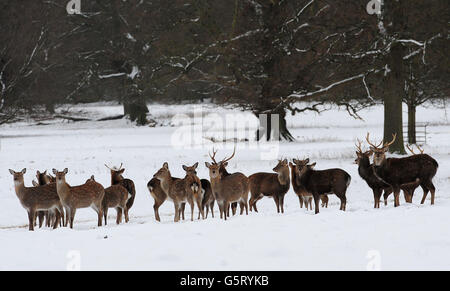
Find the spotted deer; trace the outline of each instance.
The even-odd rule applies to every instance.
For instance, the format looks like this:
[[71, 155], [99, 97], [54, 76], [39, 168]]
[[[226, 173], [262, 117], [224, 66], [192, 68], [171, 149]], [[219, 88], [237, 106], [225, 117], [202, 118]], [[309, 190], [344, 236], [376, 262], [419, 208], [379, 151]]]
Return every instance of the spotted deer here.
[[[59, 209], [59, 213], [64, 213], [63, 206], [57, 193], [57, 189], [56, 184], [51, 184], [34, 187], [25, 187], [24, 180], [24, 175], [26, 172], [26, 168], [19, 172], [16, 172], [10, 169], [9, 171], [13, 178], [16, 194], [19, 199], [22, 206], [27, 210], [29, 222], [29, 230], [34, 231], [35, 216], [37, 211], [47, 211], [55, 209]], [[58, 226], [58, 220], [55, 220], [53, 227], [55, 230]]]
[[196, 201], [203, 218], [204, 216], [203, 211], [201, 208], [201, 183], [198, 178], [193, 172], [198, 167], [198, 163], [191, 167], [183, 166], [183, 168], [186, 172], [186, 176], [182, 179], [173, 179], [169, 170], [168, 162], [164, 162], [163, 166], [154, 176], [154, 178], [158, 179], [163, 190], [167, 195], [168, 198], [173, 201], [175, 209], [175, 213], [174, 222], [179, 222], [182, 209], [182, 204], [187, 203], [191, 206], [191, 221], [194, 221], [194, 204]]
[[253, 208], [257, 213], [258, 211], [256, 205], [257, 202], [265, 196], [267, 197], [271, 197], [274, 199], [277, 209], [277, 213], [284, 213], [284, 198], [285, 194], [289, 191], [290, 187], [290, 183], [289, 168], [287, 159], [279, 160], [277, 165], [273, 169], [274, 173], [256, 173], [248, 177], [251, 196], [249, 203], [250, 205], [250, 211]]
[[[159, 209], [162, 204], [168, 199], [168, 195], [161, 186], [161, 182], [156, 178], [153, 178], [148, 182], [147, 187], [150, 193], [154, 200], [154, 207], [153, 205], [155, 215], [155, 219], [160, 222], [161, 221], [159, 213]], [[184, 212], [185, 208], [185, 204], [183, 203], [180, 208], [180, 216], [184, 221], [185, 217]], [[172, 177], [172, 180], [178, 180], [181, 178]]]
[[70, 186], [66, 181], [66, 176], [69, 171], [66, 167], [62, 172], [60, 172], [53, 168], [53, 173], [56, 177], [56, 183], [57, 193], [65, 209], [65, 211], [69, 213], [69, 218], [70, 228], [73, 229], [73, 224], [77, 208], [78, 209], [92, 207], [98, 215], [98, 227], [102, 226], [102, 218], [103, 212], [102, 207], [102, 203], [105, 193], [104, 187], [100, 184], [94, 181], [88, 181], [85, 184], [77, 186]]
[[214, 159], [217, 152], [213, 150], [213, 155], [209, 154], [213, 163], [205, 162], [206, 167], [209, 169], [210, 179], [212, 190], [220, 210], [220, 218], [226, 220], [229, 215], [229, 207], [231, 203], [238, 202], [241, 208], [241, 216], [245, 210], [248, 216], [248, 205], [249, 183], [249, 178], [240, 172], [226, 175], [219, 169], [223, 166], [226, 167], [228, 161], [229, 161], [235, 156], [236, 148], [235, 148], [233, 153], [229, 158], [225, 158], [219, 162]]

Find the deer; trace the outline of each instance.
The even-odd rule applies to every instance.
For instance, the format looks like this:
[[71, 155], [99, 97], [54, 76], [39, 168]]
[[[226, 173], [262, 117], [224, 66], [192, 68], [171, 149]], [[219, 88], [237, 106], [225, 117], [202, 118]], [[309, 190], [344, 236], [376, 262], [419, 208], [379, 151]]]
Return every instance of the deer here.
[[[154, 207], [153, 205], [155, 215], [155, 219], [159, 222], [160, 222], [159, 207], [168, 199], [168, 195], [161, 186], [160, 182], [157, 178], [153, 178], [148, 182], [147, 187], [150, 193], [154, 200]], [[185, 208], [185, 205], [183, 202], [180, 208], [180, 215], [183, 221], [185, 218], [184, 212]], [[172, 177], [172, 180], [178, 180], [181, 178]]]
[[87, 181], [85, 184], [77, 186], [70, 186], [66, 181], [66, 176], [68, 173], [68, 169], [66, 168], [60, 172], [55, 169], [52, 170], [56, 178], [56, 185], [57, 193], [67, 213], [69, 213], [69, 218], [70, 228], [73, 229], [73, 224], [76, 212], [77, 209], [86, 208], [91, 208], [95, 210], [98, 215], [98, 227], [102, 227], [102, 219], [103, 211], [102, 204], [105, 193], [104, 187], [100, 184], [94, 181]]
[[118, 168], [115, 167], [111, 168], [105, 164], [106, 167], [110, 170], [111, 174], [111, 186], [114, 185], [120, 185], [127, 189], [129, 196], [127, 203], [127, 207], [128, 211], [131, 209], [134, 203], [136, 193], [135, 186], [134, 182], [132, 180], [124, 178], [123, 175], [126, 169], [122, 168], [123, 164], [121, 163], [120, 167]]
[[203, 210], [201, 208], [201, 202], [202, 194], [201, 183], [196, 175], [193, 173], [198, 166], [198, 162], [191, 167], [183, 166], [183, 168], [186, 172], [186, 176], [182, 179], [173, 179], [170, 172], [169, 167], [167, 162], [165, 162], [162, 167], [154, 176], [154, 178], [159, 180], [162, 190], [167, 193], [167, 197], [174, 202], [175, 211], [174, 222], [179, 222], [182, 210], [182, 204], [189, 203], [191, 207], [191, 221], [194, 221], [194, 202], [197, 202], [201, 214], [204, 218]]
[[285, 194], [289, 191], [290, 187], [290, 183], [289, 168], [287, 159], [279, 160], [277, 165], [272, 170], [277, 174], [271, 173], [256, 173], [248, 177], [251, 196], [249, 203], [250, 205], [250, 210], [254, 209], [256, 213], [258, 211], [256, 205], [257, 202], [265, 196], [268, 197], [273, 197], [277, 208], [277, 213], [284, 213], [284, 198]]
[[[212, 187], [210, 182], [206, 179], [200, 179], [201, 182], [203, 194], [202, 207], [204, 210], [204, 212], [206, 208], [205, 217], [206, 218], [208, 218], [209, 210], [211, 211], [212, 218], [214, 218], [214, 209], [215, 199], [212, 191]], [[199, 214], [199, 220], [200, 218], [200, 212]]]
[[246, 216], [248, 213], [248, 205], [249, 183], [248, 177], [241, 173], [226, 174], [220, 170], [221, 167], [226, 168], [228, 162], [235, 156], [236, 148], [234, 148], [234, 152], [229, 158], [225, 158], [218, 163], [215, 159], [216, 152], [213, 148], [213, 155], [209, 154], [210, 157], [213, 163], [205, 162], [205, 166], [209, 169], [210, 180], [213, 193], [219, 207], [220, 213], [220, 218], [226, 220], [229, 215], [229, 208], [231, 203], [239, 203], [241, 208], [240, 214], [242, 215], [245, 207]]
[[308, 165], [310, 161], [308, 157], [306, 160], [301, 160], [293, 159], [294, 163], [296, 166], [297, 182], [305, 188], [307, 192], [312, 194], [315, 204], [315, 214], [319, 214], [319, 203], [321, 195], [334, 194], [340, 199], [341, 203], [340, 210], [345, 211], [346, 209], [346, 191], [351, 182], [351, 177], [348, 173], [341, 169], [314, 170], [316, 163]]
[[[35, 217], [37, 211], [47, 211], [55, 209], [59, 209], [59, 213], [64, 214], [63, 206], [57, 193], [57, 189], [56, 184], [50, 184], [34, 187], [26, 187], [24, 183], [24, 175], [26, 172], [26, 168], [19, 172], [8, 169], [13, 178], [16, 194], [22, 206], [24, 207], [28, 214], [29, 224], [29, 231], [34, 231]], [[56, 219], [52, 229], [56, 229], [58, 226], [58, 220]]]
[[431, 192], [431, 205], [434, 205], [435, 201], [435, 187], [432, 181], [438, 169], [439, 165], [436, 160], [426, 154], [419, 154], [401, 158], [386, 158], [386, 153], [389, 149], [389, 146], [395, 142], [397, 135], [393, 133], [391, 142], [382, 142], [377, 145], [371, 143], [369, 133], [367, 133], [366, 140], [374, 154], [373, 158], [374, 172], [377, 176], [379, 178], [392, 186], [394, 194], [394, 206], [396, 207], [400, 206], [399, 195], [402, 184], [407, 184], [414, 185], [419, 179], [419, 184], [424, 190], [424, 192], [421, 204], [425, 202], [428, 192]]
[[[307, 211], [308, 209], [312, 210], [312, 202], [313, 198], [312, 194], [307, 191], [305, 187], [298, 182], [299, 181], [297, 177], [296, 165], [290, 162], [289, 161], [289, 166], [291, 170], [291, 179], [293, 188], [296, 195], [298, 196], [300, 204], [300, 208], [304, 208], [303, 207], [304, 204]], [[322, 207], [328, 207], [328, 202], [329, 200], [327, 195], [321, 195], [320, 198], [322, 202]]]
[[[53, 211], [38, 211], [37, 215], [39, 219], [39, 227], [41, 227], [45, 216], [45, 224], [48, 228], [49, 227], [54, 224], [55, 219], [59, 218], [63, 218], [62, 219], [58, 219], [60, 224], [64, 225], [64, 213], [57, 215], [58, 210], [56, 209]], [[37, 181], [36, 183], [33, 179], [33, 186], [38, 187], [36, 186], [41, 186], [53, 183], [55, 183], [55, 178], [47, 173], [47, 169], [43, 172], [40, 172], [39, 169], [36, 173], [36, 177]]]

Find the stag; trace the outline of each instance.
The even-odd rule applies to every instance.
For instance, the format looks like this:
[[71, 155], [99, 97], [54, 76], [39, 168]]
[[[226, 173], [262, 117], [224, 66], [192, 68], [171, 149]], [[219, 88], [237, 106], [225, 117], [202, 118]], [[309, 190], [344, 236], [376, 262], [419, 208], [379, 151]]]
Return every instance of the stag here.
[[220, 219], [224, 218], [226, 220], [229, 215], [229, 210], [230, 204], [239, 202], [241, 210], [240, 214], [242, 215], [245, 209], [247, 216], [248, 214], [248, 204], [249, 182], [248, 178], [242, 173], [225, 174], [221, 167], [226, 168], [228, 162], [235, 156], [236, 149], [235, 147], [233, 154], [228, 158], [226, 158], [219, 162], [214, 159], [217, 152], [213, 150], [213, 155], [210, 154], [210, 157], [214, 163], [205, 162], [206, 167], [209, 168], [210, 180], [214, 196], [219, 207], [220, 213]]
[[386, 158], [386, 153], [391, 145], [396, 141], [396, 134], [393, 135], [392, 141], [376, 145], [370, 142], [369, 132], [366, 137], [366, 141], [369, 143], [371, 151], [374, 153], [373, 162], [375, 175], [388, 184], [392, 186], [394, 194], [394, 206], [397, 207], [400, 205], [399, 198], [400, 191], [403, 184], [407, 184], [414, 185], [414, 183], [418, 183], [424, 189], [424, 193], [421, 204], [425, 202], [428, 192], [431, 192], [431, 205], [434, 205], [435, 199], [435, 187], [432, 182], [432, 180], [436, 173], [439, 165], [436, 160], [426, 154], [419, 154], [402, 158]]

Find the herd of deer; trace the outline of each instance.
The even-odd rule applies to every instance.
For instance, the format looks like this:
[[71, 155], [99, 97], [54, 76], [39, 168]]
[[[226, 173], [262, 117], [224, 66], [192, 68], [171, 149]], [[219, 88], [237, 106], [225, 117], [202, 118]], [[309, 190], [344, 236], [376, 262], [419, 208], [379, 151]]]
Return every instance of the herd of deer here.
[[[315, 205], [315, 214], [319, 213], [319, 206], [328, 207], [328, 194], [335, 194], [340, 200], [340, 210], [346, 211], [346, 193], [352, 177], [342, 169], [315, 170], [316, 163], [310, 163], [309, 159], [302, 160], [296, 159], [289, 163], [287, 159], [280, 160], [273, 169], [274, 173], [257, 173], [248, 177], [241, 173], [230, 173], [226, 170], [228, 163], [235, 155], [235, 150], [230, 157], [217, 162], [215, 158], [217, 151], [210, 155], [212, 162], [204, 162], [209, 171], [210, 180], [200, 179], [197, 175], [198, 162], [191, 167], [182, 166], [186, 174], [184, 178], [172, 178], [167, 161], [154, 175], [147, 186], [154, 201], [155, 220], [160, 221], [159, 208], [166, 200], [171, 200], [175, 206], [174, 221], [184, 220], [185, 206], [187, 202], [191, 209], [191, 220], [194, 221], [194, 209], [196, 203], [199, 212], [198, 219], [208, 218], [209, 210], [214, 218], [214, 203], [218, 204], [221, 219], [227, 220], [231, 213], [235, 215], [239, 203], [241, 216], [244, 212], [253, 211], [258, 212], [256, 203], [264, 197], [273, 197], [278, 213], [284, 213], [284, 198], [291, 185], [300, 202], [300, 206], [312, 210], [312, 200]], [[98, 226], [102, 226], [102, 219], [107, 224], [108, 208], [117, 209], [117, 224], [121, 223], [123, 212], [126, 222], [130, 221], [128, 213], [134, 202], [136, 192], [134, 182], [123, 177], [124, 170], [122, 165], [118, 168], [111, 168], [107, 166], [111, 173], [111, 186], [105, 189], [102, 185], [96, 182], [93, 176], [80, 186], [71, 186], [66, 182], [67, 168], [60, 172], [53, 169], [54, 176], [37, 171], [37, 182], [33, 181], [34, 187], [25, 187], [24, 180], [25, 168], [20, 172], [9, 170], [14, 178], [15, 191], [23, 207], [27, 210], [29, 219], [29, 230], [33, 230], [39, 218], [39, 228], [44, 224], [49, 227], [73, 225], [76, 209], [92, 207], [98, 213]], [[375, 208], [380, 208], [380, 196], [384, 193], [384, 201], [386, 206], [388, 196], [394, 192], [395, 207], [400, 205], [399, 194], [403, 190], [406, 202], [411, 203], [416, 187], [421, 186], [424, 192], [421, 204], [425, 202], [428, 192], [431, 192], [431, 205], [435, 202], [435, 189], [432, 180], [437, 171], [438, 163], [418, 147], [421, 154], [417, 154], [408, 146], [413, 155], [403, 158], [386, 158], [386, 153], [396, 137], [390, 142], [376, 145], [371, 142], [368, 133], [366, 139], [371, 148], [367, 151], [362, 150], [362, 142], [358, 140], [356, 162], [359, 174], [373, 191]], [[373, 154], [373, 163], [369, 162]]]

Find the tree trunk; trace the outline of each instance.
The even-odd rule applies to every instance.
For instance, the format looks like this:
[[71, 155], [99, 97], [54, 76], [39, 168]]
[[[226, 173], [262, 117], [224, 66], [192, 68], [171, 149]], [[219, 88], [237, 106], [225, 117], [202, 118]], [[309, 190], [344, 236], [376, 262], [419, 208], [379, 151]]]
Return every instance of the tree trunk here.
[[124, 110], [124, 115], [125, 115], [129, 117], [131, 121], [135, 121], [139, 125], [145, 125], [149, 122], [147, 120], [147, 116], [146, 116], [149, 111], [147, 106], [145, 102], [142, 98], [132, 100], [123, 102]]
[[402, 56], [403, 48], [401, 44], [395, 44], [392, 48], [390, 56], [388, 58], [388, 63], [390, 72], [387, 72], [384, 101], [384, 141], [387, 142], [391, 141], [394, 134], [396, 134], [396, 141], [389, 147], [389, 151], [392, 153], [406, 154], [404, 146], [403, 131], [402, 106], [402, 95], [404, 92], [403, 64], [403, 60]]
[[287, 127], [286, 117], [286, 113], [284, 110], [280, 110], [278, 113], [272, 112], [274, 113], [261, 115], [257, 113], [254, 114], [260, 119], [260, 127], [257, 131], [256, 136], [257, 141], [265, 140], [266, 141], [277, 140], [282, 141], [280, 140], [294, 141], [295, 139], [289, 131]]
[[416, 106], [413, 104], [408, 104], [408, 143], [411, 144], [416, 144], [417, 140], [416, 139]]

